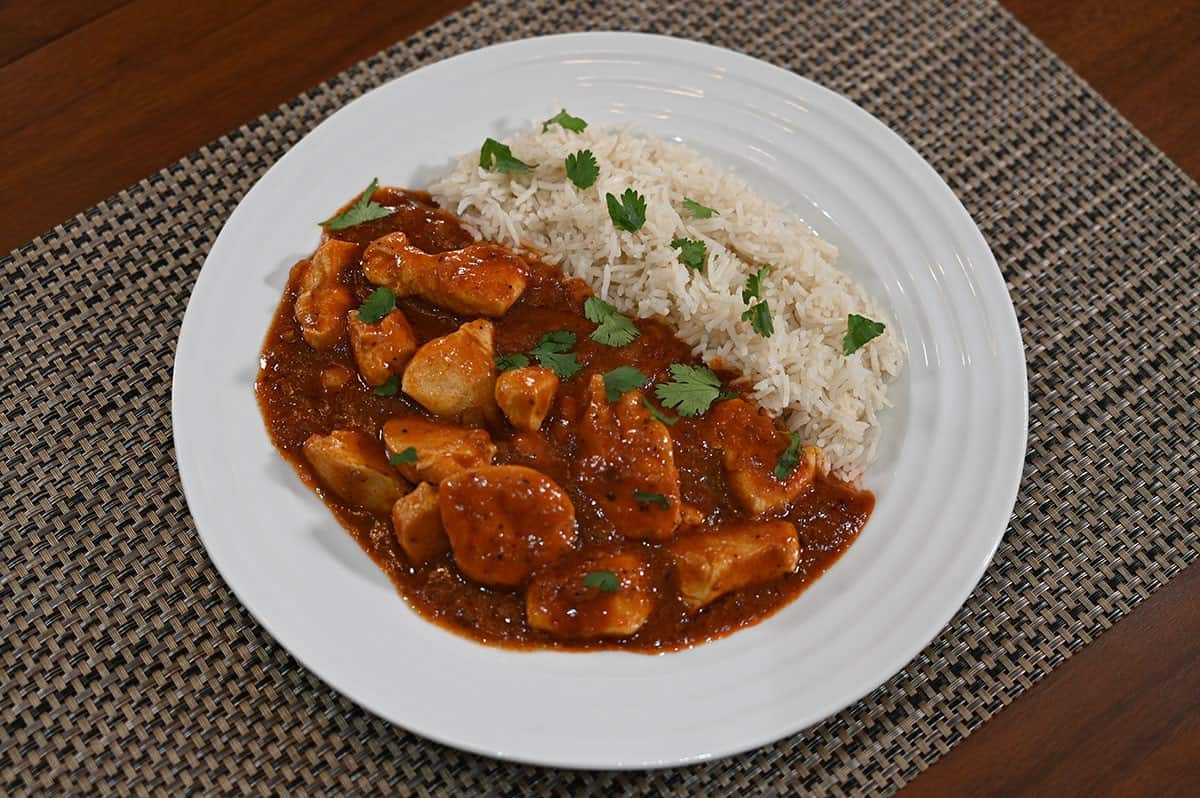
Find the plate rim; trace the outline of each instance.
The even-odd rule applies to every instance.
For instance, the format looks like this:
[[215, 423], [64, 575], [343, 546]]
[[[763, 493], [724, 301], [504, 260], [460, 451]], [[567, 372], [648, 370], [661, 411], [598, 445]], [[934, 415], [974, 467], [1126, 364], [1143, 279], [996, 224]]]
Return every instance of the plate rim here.
[[[579, 32], [522, 38], [475, 49], [414, 69], [380, 84], [333, 111], [296, 142], [260, 176], [231, 211], [205, 257], [206, 266], [227, 231], [231, 219], [252, 199], [270, 174], [287, 162], [310, 136], [347, 109], [397, 81], [410, 80], [453, 61], [460, 62], [532, 46], [587, 42], [589, 46], [624, 46], [637, 41], [650, 48], [656, 43], [703, 52], [716, 52], [741, 64], [771, 71], [778, 78], [801, 82], [805, 89], [866, 118], [883, 134], [905, 149], [910, 158], [968, 224], [962, 230], [984, 259], [974, 261], [973, 273], [984, 280], [996, 281], [1006, 300], [1003, 313], [996, 319], [1000, 334], [1013, 337], [1020, 368], [1019, 443], [1015, 436], [1007, 447], [1015, 453], [1003, 487], [994, 489], [1009, 509], [1003, 520], [990, 519], [998, 527], [987, 554], [954, 584], [965, 585], [935, 622], [922, 624], [928, 631], [911, 639], [894, 658], [899, 662], [879, 669], [889, 673], [847, 700], [837, 700], [838, 707], [814, 720], [806, 720], [780, 735], [776, 729], [735, 745], [691, 756], [651, 761], [570, 761], [553, 757], [541, 757], [480, 747], [427, 728], [413, 719], [398, 720], [378, 710], [288, 646], [266, 618], [247, 601], [214, 554], [210, 535], [205, 534], [201, 518], [208, 510], [197, 510], [199, 475], [188, 465], [190, 448], [178, 408], [188, 402], [179, 393], [181, 363], [187, 363], [196, 327], [193, 300], [207, 284], [203, 265], [193, 284], [177, 337], [171, 391], [172, 437], [180, 480], [191, 517], [209, 560], [240, 604], [282, 649], [322, 682], [368, 712], [402, 728], [443, 745], [481, 755], [526, 764], [587, 769], [653, 769], [716, 760], [748, 751], [800, 732], [858, 702], [899, 673], [944, 630], [969, 599], [993, 559], [1012, 518], [1023, 473], [1027, 451], [1029, 415], [1028, 364], [1016, 310], [999, 266], [981, 230], [950, 186], [918, 152], [884, 122], [843, 95], [787, 69], [738, 51], [684, 38], [637, 32]], [[573, 652], [568, 656], [589, 656]]]

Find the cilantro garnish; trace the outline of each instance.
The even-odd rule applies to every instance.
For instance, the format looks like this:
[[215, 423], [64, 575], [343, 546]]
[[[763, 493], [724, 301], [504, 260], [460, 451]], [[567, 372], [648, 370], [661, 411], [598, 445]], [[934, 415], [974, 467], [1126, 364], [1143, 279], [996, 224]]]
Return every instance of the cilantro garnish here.
[[628, 187], [623, 193], [619, 201], [612, 193], [606, 193], [606, 199], [609, 213], [613, 223], [617, 228], [631, 232], [635, 232], [643, 226], [646, 220], [646, 202], [644, 196]]
[[483, 168], [504, 173], [521, 173], [529, 171], [533, 166], [520, 160], [513, 156], [509, 147], [491, 138], [487, 138], [481, 149], [479, 164]]
[[400, 465], [414, 463], [418, 460], [418, 454], [416, 448], [411, 446], [393, 455], [389, 458], [390, 465]]
[[780, 457], [774, 469], [774, 475], [777, 480], [784, 482], [790, 477], [800, 461], [800, 451], [801, 447], [799, 433], [789, 431], [790, 443]]
[[655, 419], [664, 424], [669, 426], [674, 424], [680, 419], [669, 417], [643, 397], [642, 403]]
[[373, 292], [358, 309], [358, 317], [360, 321], [370, 324], [378, 323], [390, 313], [396, 309], [396, 295], [392, 290], [386, 287], [380, 287]]
[[672, 381], [656, 385], [656, 395], [663, 404], [684, 416], [696, 416], [705, 413], [715, 401], [735, 396], [723, 391], [721, 382], [715, 373], [705, 367], [677, 363], [670, 366]]
[[541, 365], [552, 370], [562, 380], [570, 379], [583, 369], [583, 365], [578, 362], [574, 353], [567, 354], [575, 345], [577, 338], [575, 332], [565, 331], [553, 331], [543, 335], [537, 346], [529, 352], [530, 356], [536, 358]]
[[767, 301], [764, 300], [756, 303], [742, 313], [741, 320], [750, 321], [753, 330], [762, 337], [768, 338], [773, 334], [774, 328]]
[[545, 354], [537, 356], [541, 366], [551, 369], [562, 380], [570, 379], [583, 369], [583, 365], [578, 362], [575, 354], [558, 354]]
[[400, 385], [399, 378], [395, 375], [391, 375], [387, 381], [372, 390], [377, 396], [386, 397], [397, 395]]
[[319, 224], [328, 230], [340, 230], [392, 215], [396, 210], [374, 202], [370, 199], [379, 185], [376, 177], [355, 203], [345, 210]]
[[664, 509], [670, 509], [670, 502], [668, 498], [660, 493], [648, 492], [635, 489], [633, 493], [635, 500], [640, 503], [655, 504]]
[[679, 261], [690, 269], [698, 271], [703, 270], [708, 255], [706, 243], [702, 240], [683, 238], [677, 238], [671, 241], [670, 247], [680, 250]]
[[542, 132], [546, 132], [551, 124], [557, 124], [566, 129], [577, 133], [582, 132], [587, 126], [587, 122], [581, 118], [570, 115], [564, 108], [557, 114], [543, 123]]
[[535, 356], [547, 353], [565, 353], [575, 346], [577, 339], [576, 333], [569, 331], [554, 331], [543, 334], [537, 346], [529, 353]]
[[583, 583], [586, 587], [599, 589], [603, 592], [615, 592], [619, 587], [619, 579], [615, 574], [609, 571], [594, 571], [586, 574], [583, 578]]
[[613, 306], [594, 296], [587, 299], [584, 306], [584, 313], [588, 320], [599, 325], [590, 337], [594, 341], [614, 348], [625, 346], [640, 336], [640, 332], [633, 321], [621, 314]]
[[764, 280], [771, 268], [769, 265], [765, 265], [754, 274], [749, 276], [747, 280], [746, 286], [743, 290], [742, 295], [743, 302], [748, 305], [750, 304], [752, 299], [760, 298]]
[[587, 148], [576, 153], [568, 155], [565, 160], [565, 167], [568, 178], [580, 189], [586, 189], [593, 186], [599, 174], [599, 168], [594, 154]]
[[843, 354], [851, 355], [871, 340], [882, 334], [885, 329], [885, 325], [856, 314], [849, 314], [847, 322], [847, 332], [843, 340]]
[[685, 197], [682, 203], [685, 209], [689, 211], [694, 218], [705, 219], [711, 218], [715, 214], [720, 214], [713, 209], [705, 206], [689, 198]]
[[606, 373], [603, 378], [608, 402], [617, 402], [625, 392], [641, 387], [650, 379], [636, 367], [628, 366], [620, 366]]
[[498, 372], [503, 372], [511, 369], [527, 367], [530, 363], [530, 359], [525, 354], [519, 353], [509, 353], [511, 354], [494, 355], [494, 361]]
[[575, 346], [577, 339], [576, 333], [569, 331], [553, 331], [543, 335], [538, 344], [528, 354], [512, 353], [493, 356], [497, 370], [501, 372], [511, 369], [529, 366], [531, 357], [536, 359], [543, 366], [552, 370], [562, 380], [568, 379], [576, 375], [584, 366], [577, 361], [575, 354], [569, 352]]

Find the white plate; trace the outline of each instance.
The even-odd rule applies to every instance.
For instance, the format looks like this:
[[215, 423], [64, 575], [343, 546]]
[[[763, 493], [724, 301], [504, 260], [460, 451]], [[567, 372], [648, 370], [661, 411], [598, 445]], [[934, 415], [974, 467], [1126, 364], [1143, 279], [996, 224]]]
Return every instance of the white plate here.
[[[197, 280], [178, 342], [173, 389], [174, 432], [179, 466], [190, 509], [211, 558], [240, 600], [275, 638], [324, 681], [370, 711], [420, 734], [457, 747], [508, 759], [561, 766], [623, 768], [694, 762], [760, 746], [811, 725], [856, 701], [902, 668], [946, 624], [977, 582], [1002, 536], [1015, 500], [1025, 448], [1027, 401], [1023, 353], [1014, 311], [992, 255], [962, 205], [928, 165], [884, 125], [840, 96], [776, 67], [715, 47], [662, 37], [604, 33], [531, 39], [468, 53], [406, 75], [349, 104], [305, 137], [252, 188], [225, 225]], [[596, 124], [635, 122], [646, 132], [683, 141], [717, 158], [764, 193], [788, 205], [842, 249], [841, 264], [885, 304], [911, 355], [903, 377], [892, 388], [880, 456], [865, 480], [878, 496], [877, 510], [855, 545], [798, 600], [766, 622], [717, 642], [674, 654], [511, 652], [478, 645], [432, 626], [409, 610], [388, 581], [276, 453], [268, 440], [253, 393], [259, 350], [290, 266], [316, 246], [319, 220], [372, 179], [415, 188], [448, 167], [453, 156], [552, 114], [560, 105]]]

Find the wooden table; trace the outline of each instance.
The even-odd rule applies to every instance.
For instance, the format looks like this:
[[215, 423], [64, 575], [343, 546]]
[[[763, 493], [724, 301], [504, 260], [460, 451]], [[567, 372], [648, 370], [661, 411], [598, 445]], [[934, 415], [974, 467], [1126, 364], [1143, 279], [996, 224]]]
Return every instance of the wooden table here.
[[[0, 126], [0, 155], [4, 189], [0, 194], [0, 249], [8, 250], [463, 5], [466, 1], [426, 2], [419, 0], [262, 0], [234, 3], [206, 0], [8, 0], [0, 6], [0, 95], [5, 101]], [[1190, 795], [1200, 770], [1200, 569], [1191, 568], [1152, 596], [1125, 619], [1039, 683], [909, 785], [910, 795]], [[1069, 0], [1008, 0], [1004, 4], [1194, 178], [1200, 178], [1200, 7], [1194, 0]], [[352, 28], [336, 23], [349, 17], [356, 21]]]

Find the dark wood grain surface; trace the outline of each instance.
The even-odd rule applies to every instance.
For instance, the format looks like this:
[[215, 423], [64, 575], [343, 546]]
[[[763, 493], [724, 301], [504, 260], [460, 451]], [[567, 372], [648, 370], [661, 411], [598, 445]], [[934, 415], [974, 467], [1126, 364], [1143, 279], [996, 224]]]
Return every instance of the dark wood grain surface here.
[[[8, 250], [463, 5], [467, 1], [269, 0], [230, 3], [219, 0], [6, 0], [0, 4], [0, 96], [5, 100], [0, 122], [0, 249]], [[914, 796], [1010, 795], [1195, 795], [1200, 774], [1200, 571], [1194, 567], [1157, 592], [1121, 622], [1044, 679], [915, 780], [904, 791]], [[1200, 178], [1200, 4], [1193, 0], [1007, 0], [1006, 6], [1194, 178]]]

